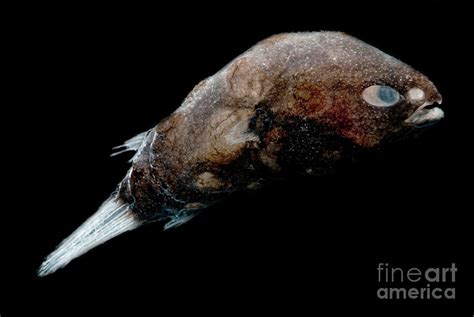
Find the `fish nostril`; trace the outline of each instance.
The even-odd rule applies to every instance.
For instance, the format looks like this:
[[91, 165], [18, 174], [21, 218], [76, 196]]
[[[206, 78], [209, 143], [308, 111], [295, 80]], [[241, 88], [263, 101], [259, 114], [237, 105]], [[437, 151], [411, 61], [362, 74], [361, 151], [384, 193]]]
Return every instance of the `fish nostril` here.
[[415, 88], [410, 89], [408, 92], [408, 98], [412, 101], [416, 102], [421, 101], [425, 98], [425, 94], [423, 90], [415, 87]]

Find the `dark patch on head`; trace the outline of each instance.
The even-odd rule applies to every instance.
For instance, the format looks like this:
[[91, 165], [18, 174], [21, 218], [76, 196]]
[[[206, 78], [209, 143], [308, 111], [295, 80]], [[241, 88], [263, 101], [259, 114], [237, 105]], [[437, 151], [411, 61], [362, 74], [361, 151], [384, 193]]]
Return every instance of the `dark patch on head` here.
[[271, 109], [270, 105], [263, 103], [259, 103], [255, 108], [255, 115], [250, 119], [249, 126], [249, 131], [252, 132], [258, 136], [261, 141], [267, 132], [271, 129], [275, 120], [275, 116]]
[[288, 119], [284, 126], [287, 135], [282, 142], [283, 146], [280, 151], [278, 157], [278, 162], [286, 172], [290, 172], [294, 171], [301, 172], [305, 172], [309, 169], [318, 174], [329, 172], [332, 170], [341, 162], [353, 159], [353, 155], [360, 148], [348, 140], [334, 133], [334, 130], [314, 120], [305, 120], [298, 117], [293, 117]]

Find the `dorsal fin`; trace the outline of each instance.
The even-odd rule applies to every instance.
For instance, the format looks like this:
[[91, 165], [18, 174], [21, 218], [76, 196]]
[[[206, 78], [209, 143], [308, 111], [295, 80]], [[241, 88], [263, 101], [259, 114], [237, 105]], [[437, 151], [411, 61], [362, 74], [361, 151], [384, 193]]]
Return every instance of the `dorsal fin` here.
[[114, 147], [113, 150], [118, 150], [110, 155], [115, 156], [128, 151], [136, 151], [138, 150], [150, 131], [151, 130], [149, 130], [135, 136], [132, 138], [126, 141], [122, 145]]

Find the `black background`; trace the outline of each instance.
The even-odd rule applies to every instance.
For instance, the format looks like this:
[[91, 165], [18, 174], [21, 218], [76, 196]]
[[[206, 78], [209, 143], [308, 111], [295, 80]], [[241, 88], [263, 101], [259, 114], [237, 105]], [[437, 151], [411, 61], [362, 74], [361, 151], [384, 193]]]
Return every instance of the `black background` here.
[[[338, 315], [370, 314], [385, 315], [473, 315], [472, 204], [471, 124], [472, 120], [472, 65], [467, 7], [444, 6], [441, 2], [345, 5], [313, 2], [258, 5], [244, 3], [166, 7], [111, 6], [21, 8], [5, 29], [13, 43], [4, 47], [13, 55], [5, 62], [14, 69], [5, 88], [13, 97], [6, 105], [10, 114], [2, 115], [5, 145], [2, 150], [7, 184], [3, 202], [2, 239], [0, 316], [67, 315], [80, 312], [84, 315], [126, 313], [168, 316], [183, 313], [229, 314]], [[149, 225], [117, 238], [72, 262], [68, 267], [40, 280], [34, 275], [43, 258], [95, 210], [127, 172], [129, 155], [109, 158], [112, 147], [151, 127], [176, 109], [195, 84], [214, 73], [239, 54], [263, 38], [279, 32], [339, 30], [355, 36], [404, 61], [428, 76], [441, 91], [446, 118], [419, 138], [399, 144], [332, 175], [319, 178], [297, 176], [254, 193], [239, 193], [216, 205], [190, 223], [163, 233], [159, 225]], [[376, 298], [378, 262], [407, 267], [447, 266], [454, 262], [459, 267], [456, 301], [382, 301]]]

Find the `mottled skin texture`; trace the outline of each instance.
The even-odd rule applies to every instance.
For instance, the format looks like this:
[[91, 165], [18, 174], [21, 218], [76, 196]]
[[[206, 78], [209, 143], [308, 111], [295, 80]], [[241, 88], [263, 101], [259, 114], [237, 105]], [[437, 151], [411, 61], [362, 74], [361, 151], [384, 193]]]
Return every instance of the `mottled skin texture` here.
[[[414, 127], [404, 122], [423, 102], [441, 101], [441, 97], [432, 83], [424, 76], [409, 66], [346, 34], [332, 32], [278, 34], [261, 42], [234, 60], [216, 74], [199, 83], [187, 97], [180, 108], [150, 131], [134, 159], [131, 169], [119, 187], [118, 196], [129, 205], [139, 219], [146, 221], [177, 219], [190, 215], [237, 190], [258, 188], [266, 182], [287, 172], [298, 171], [316, 175], [330, 170], [337, 162], [358, 150], [376, 148], [399, 135], [409, 133]], [[361, 96], [363, 89], [374, 84], [391, 86], [399, 92], [402, 98], [395, 107], [380, 108], [369, 105]], [[405, 94], [414, 86], [423, 89], [425, 97], [412, 103]]]

